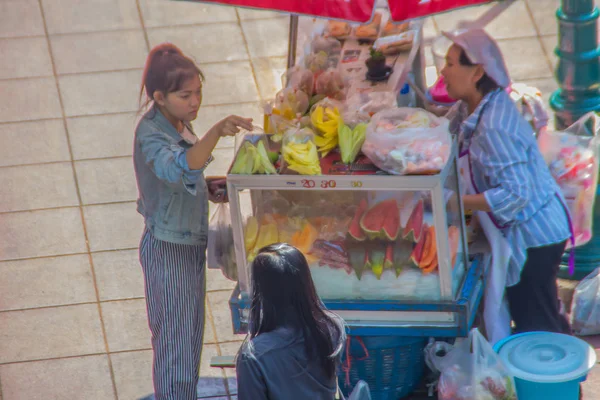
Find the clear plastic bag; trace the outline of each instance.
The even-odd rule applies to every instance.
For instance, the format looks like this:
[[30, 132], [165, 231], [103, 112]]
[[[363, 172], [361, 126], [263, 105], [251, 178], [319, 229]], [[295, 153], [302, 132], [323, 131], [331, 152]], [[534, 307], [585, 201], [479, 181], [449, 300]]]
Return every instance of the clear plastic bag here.
[[571, 310], [571, 325], [574, 334], [583, 336], [600, 334], [600, 268], [597, 268], [580, 282], [575, 289], [573, 299]]
[[335, 69], [331, 68], [318, 76], [315, 85], [315, 93], [318, 94], [323, 95], [336, 100], [342, 101], [346, 99], [347, 86], [340, 72]]
[[238, 280], [237, 266], [235, 258], [235, 251], [229, 203], [219, 203], [217, 208], [209, 223], [209, 227], [207, 249], [207, 262], [208, 268], [216, 269], [219, 268], [227, 279], [234, 281]]
[[395, 93], [384, 91], [374, 91], [365, 93], [361, 92], [354, 94], [346, 101], [346, 105], [348, 112], [355, 113], [365, 113], [371, 116], [386, 109], [395, 108], [397, 103]]
[[289, 120], [293, 120], [299, 118], [307, 112], [309, 107], [309, 98], [307, 94], [301, 90], [297, 88], [288, 87], [281, 90], [276, 94], [274, 106], [274, 110], [282, 116]]
[[307, 94], [309, 97], [312, 96], [314, 88], [314, 76], [313, 72], [302, 66], [296, 65], [287, 71], [285, 75], [286, 80], [284, 83], [285, 87], [294, 89], [299, 90]]
[[451, 352], [447, 354], [441, 362], [441, 374], [438, 386], [438, 400], [516, 400], [513, 378], [508, 372], [491, 346], [475, 327], [469, 334], [468, 339], [457, 345]]
[[314, 132], [309, 127], [305, 128], [294, 128], [290, 129], [284, 134], [281, 152], [283, 160], [281, 174], [321, 175], [321, 170], [315, 138]]
[[313, 105], [310, 112], [311, 123], [316, 135], [315, 141], [322, 156], [326, 155], [338, 146], [338, 130], [344, 110], [342, 103], [329, 98], [326, 98]]
[[541, 92], [536, 88], [528, 86], [524, 84], [512, 84], [510, 88], [510, 96], [520, 110], [522, 115], [528, 120], [537, 134], [548, 125], [549, 116], [544, 103]]
[[447, 163], [451, 148], [451, 139], [448, 120], [436, 116], [424, 110], [416, 108], [399, 108], [384, 110], [376, 114], [372, 119], [367, 129], [366, 138], [361, 151], [379, 168], [391, 174], [402, 175], [412, 174], [419, 175], [438, 173]]
[[[552, 132], [544, 130], [538, 135], [538, 144], [550, 171], [558, 184], [566, 201], [569, 210], [575, 241], [575, 246], [580, 246], [588, 242], [592, 236], [593, 209], [595, 200], [598, 177], [599, 143], [597, 133], [600, 128], [600, 119], [593, 113], [588, 113], [563, 132]], [[570, 240], [566, 246], [571, 247]]]

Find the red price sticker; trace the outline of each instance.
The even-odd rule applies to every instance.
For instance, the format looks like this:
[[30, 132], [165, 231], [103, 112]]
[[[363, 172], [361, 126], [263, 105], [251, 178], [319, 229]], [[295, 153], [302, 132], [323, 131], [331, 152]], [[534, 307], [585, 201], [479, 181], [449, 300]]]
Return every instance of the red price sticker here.
[[316, 185], [314, 180], [310, 180], [304, 179], [301, 181], [302, 187], [307, 188], [314, 188], [315, 186]]
[[325, 180], [321, 181], [321, 188], [325, 188], [323, 189], [330, 188], [334, 188], [338, 185], [337, 184], [335, 180]]

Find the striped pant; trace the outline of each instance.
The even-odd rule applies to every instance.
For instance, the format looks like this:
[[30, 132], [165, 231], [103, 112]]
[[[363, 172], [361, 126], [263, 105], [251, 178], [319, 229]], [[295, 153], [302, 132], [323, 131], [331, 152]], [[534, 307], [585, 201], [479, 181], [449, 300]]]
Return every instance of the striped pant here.
[[144, 275], [147, 310], [149, 325], [152, 334], [153, 360], [153, 381], [156, 400], [196, 400], [196, 387], [198, 380], [204, 329], [206, 283], [205, 278], [205, 246], [182, 245], [158, 240], [146, 229], [143, 234], [140, 246], [140, 260]]

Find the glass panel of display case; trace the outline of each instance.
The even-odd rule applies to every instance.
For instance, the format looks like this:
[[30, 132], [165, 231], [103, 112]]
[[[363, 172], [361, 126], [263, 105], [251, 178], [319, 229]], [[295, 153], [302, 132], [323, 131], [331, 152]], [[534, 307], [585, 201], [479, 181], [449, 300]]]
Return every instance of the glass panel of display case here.
[[[325, 191], [270, 189], [251, 189], [252, 206], [239, 213], [243, 243], [241, 260], [248, 266], [260, 248], [273, 243], [287, 242], [301, 250], [307, 258], [318, 293], [323, 300], [387, 300], [432, 301], [442, 300], [442, 290], [440, 286], [440, 268], [450, 268], [450, 262], [438, 262], [437, 240], [431, 191], [377, 190], [335, 190]], [[453, 294], [460, 286], [464, 273], [464, 257], [458, 255], [463, 246], [454, 248], [453, 259], [463, 258], [456, 273], [445, 272], [451, 277]], [[246, 266], [239, 271], [241, 291], [246, 291], [249, 272]], [[453, 232], [451, 228], [439, 230], [443, 232]], [[240, 196], [249, 190], [240, 190]], [[453, 220], [458, 227], [460, 233], [460, 224]], [[441, 220], [447, 220], [443, 214]]]

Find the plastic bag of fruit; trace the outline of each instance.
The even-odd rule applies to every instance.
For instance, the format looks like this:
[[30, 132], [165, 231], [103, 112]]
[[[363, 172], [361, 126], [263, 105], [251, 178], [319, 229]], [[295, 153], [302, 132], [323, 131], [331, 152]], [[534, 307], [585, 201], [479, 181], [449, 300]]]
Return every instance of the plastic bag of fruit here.
[[323, 157], [338, 146], [338, 129], [344, 110], [343, 104], [330, 98], [326, 98], [313, 105], [310, 111], [310, 117], [312, 126], [316, 135], [315, 140], [319, 151]]
[[386, 109], [396, 108], [397, 101], [394, 93], [386, 91], [376, 91], [372, 92], [359, 92], [351, 96], [346, 102], [347, 109], [350, 111], [360, 113], [365, 113], [371, 116]]
[[[594, 206], [598, 177], [598, 165], [600, 153], [599, 138], [597, 134], [600, 129], [600, 119], [593, 112], [585, 115], [567, 129], [561, 132], [551, 132], [544, 129], [538, 137], [538, 144], [550, 171], [561, 189], [569, 210], [575, 241], [575, 247], [588, 243], [592, 236], [592, 226]], [[568, 241], [567, 247], [571, 247], [571, 241]]]
[[381, 111], [373, 116], [367, 129], [366, 138], [361, 151], [379, 168], [389, 173], [399, 175], [416, 175], [435, 174], [442, 170], [448, 161], [451, 149], [451, 136], [449, 130], [449, 121], [419, 108], [395, 108]]
[[321, 175], [321, 170], [319, 157], [317, 147], [315, 143], [315, 135], [312, 129], [307, 127], [303, 128], [292, 128], [284, 133], [281, 152], [283, 160], [281, 174]]
[[312, 96], [314, 88], [314, 75], [311, 71], [304, 67], [300, 65], [296, 65], [287, 71], [285, 75], [285, 81], [284, 83], [285, 87], [294, 89], [299, 90], [307, 94], [309, 97]]
[[207, 247], [207, 264], [208, 268], [216, 269], [219, 268], [227, 279], [234, 281], [238, 281], [237, 266], [235, 258], [235, 254], [233, 234], [229, 204], [227, 203], [219, 203], [216, 210], [209, 223], [209, 227]]
[[574, 334], [583, 336], [600, 334], [600, 268], [597, 268], [580, 282], [575, 289], [571, 311], [571, 323]]
[[335, 69], [331, 68], [322, 73], [316, 78], [315, 89], [315, 93], [326, 96], [332, 99], [342, 101], [346, 99], [347, 86], [340, 72]]
[[438, 385], [438, 400], [517, 400], [513, 379], [492, 347], [475, 327], [469, 334], [468, 339], [463, 341], [451, 350], [440, 362], [441, 374]]

